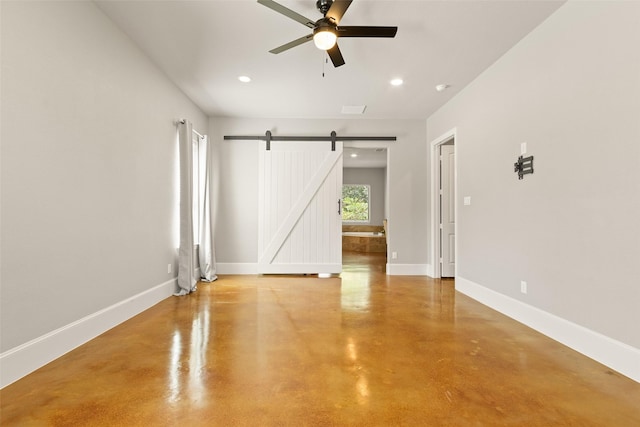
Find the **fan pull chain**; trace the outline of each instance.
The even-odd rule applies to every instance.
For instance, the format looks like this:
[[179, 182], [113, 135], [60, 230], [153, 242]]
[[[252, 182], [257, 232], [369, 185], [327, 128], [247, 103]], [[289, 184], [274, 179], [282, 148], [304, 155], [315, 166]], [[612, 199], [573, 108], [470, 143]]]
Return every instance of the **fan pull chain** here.
[[323, 53], [323, 58], [324, 60], [322, 64], [322, 76], [324, 79], [325, 75], [325, 64], [328, 63], [328, 58], [325, 57], [325, 54], [327, 53]]

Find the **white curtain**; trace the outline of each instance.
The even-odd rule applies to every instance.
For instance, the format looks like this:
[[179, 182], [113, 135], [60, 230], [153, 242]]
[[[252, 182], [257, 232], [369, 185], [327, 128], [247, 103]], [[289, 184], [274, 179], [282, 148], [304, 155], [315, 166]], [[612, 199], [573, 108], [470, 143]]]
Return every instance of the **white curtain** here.
[[200, 207], [201, 211], [199, 216], [200, 220], [199, 233], [199, 258], [200, 274], [203, 281], [211, 282], [217, 279], [215, 261], [215, 253], [213, 245], [213, 240], [211, 222], [210, 182], [211, 178], [211, 163], [208, 138], [205, 136], [199, 140], [199, 162], [200, 182], [202, 183], [200, 196], [201, 200]]
[[180, 208], [180, 241], [178, 267], [178, 284], [179, 290], [175, 295], [180, 296], [188, 294], [196, 290], [196, 280], [194, 268], [193, 209], [193, 149], [192, 136], [193, 130], [192, 125], [188, 120], [183, 120], [178, 123], [179, 128], [178, 139], [179, 148]]
[[210, 182], [211, 176], [211, 161], [209, 153], [209, 142], [207, 137], [194, 132], [192, 125], [188, 120], [181, 120], [179, 124], [180, 212], [180, 240], [178, 270], [178, 291], [174, 295], [179, 296], [186, 295], [196, 290], [197, 279], [195, 274], [194, 235], [194, 228], [197, 234], [200, 272], [201, 277], [204, 281], [211, 282], [217, 279], [216, 273], [211, 220]]

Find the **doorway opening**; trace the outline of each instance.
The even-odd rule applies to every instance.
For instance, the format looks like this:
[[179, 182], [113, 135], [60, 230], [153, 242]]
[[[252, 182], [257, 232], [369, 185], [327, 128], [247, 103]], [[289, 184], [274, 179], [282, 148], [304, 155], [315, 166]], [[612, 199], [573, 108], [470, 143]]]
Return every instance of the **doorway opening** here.
[[348, 266], [351, 261], [370, 255], [374, 258], [378, 259], [382, 256], [386, 264], [387, 244], [387, 237], [386, 226], [388, 215], [388, 159], [390, 147], [388, 143], [358, 141], [360, 142], [345, 142], [343, 161], [343, 211], [342, 232], [343, 267]]
[[386, 274], [386, 254], [382, 253], [364, 253], [349, 251], [343, 251], [343, 272], [373, 273]]
[[455, 277], [457, 252], [457, 239], [456, 184], [457, 170], [455, 160], [455, 149], [456, 129], [454, 128], [430, 143], [431, 170], [431, 234], [430, 238], [431, 268], [431, 277], [438, 278]]

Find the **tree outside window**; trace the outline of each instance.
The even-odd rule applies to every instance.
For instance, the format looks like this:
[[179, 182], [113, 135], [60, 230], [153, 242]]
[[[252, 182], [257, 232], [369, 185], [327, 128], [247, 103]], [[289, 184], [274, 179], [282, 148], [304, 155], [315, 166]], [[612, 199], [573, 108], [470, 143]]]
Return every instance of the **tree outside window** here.
[[342, 219], [345, 222], [369, 222], [370, 189], [370, 185], [355, 185], [349, 184], [347, 185], [343, 185], [342, 194], [342, 204], [343, 202]]

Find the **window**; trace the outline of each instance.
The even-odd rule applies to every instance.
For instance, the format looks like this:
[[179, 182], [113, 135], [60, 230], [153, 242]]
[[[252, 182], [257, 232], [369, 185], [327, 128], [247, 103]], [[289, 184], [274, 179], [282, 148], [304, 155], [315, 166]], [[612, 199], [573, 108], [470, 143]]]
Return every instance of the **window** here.
[[370, 185], [362, 185], [344, 184], [342, 191], [342, 204], [343, 202], [342, 219], [345, 222], [369, 222], [370, 189]]
[[200, 237], [201, 215], [204, 208], [204, 197], [206, 173], [206, 150], [203, 149], [203, 144], [207, 136], [201, 136], [194, 131], [192, 141], [193, 146], [192, 169], [192, 200], [193, 206], [192, 210], [193, 220], [193, 229], [194, 245], [198, 245]]
[[205, 199], [206, 183], [206, 176], [208, 144], [208, 138], [205, 134], [201, 136], [196, 130], [192, 130], [191, 146], [192, 150], [191, 173], [191, 183], [183, 182], [182, 170], [185, 166], [182, 157], [187, 153], [182, 153], [180, 136], [176, 134], [174, 173], [173, 185], [174, 189], [175, 199], [173, 221], [173, 239], [176, 248], [179, 248], [181, 243], [181, 216], [183, 215], [181, 203], [182, 199], [181, 191], [191, 186], [191, 194], [192, 200], [191, 213], [193, 224], [193, 245], [199, 245], [201, 223], [204, 210], [204, 205], [209, 201]]

